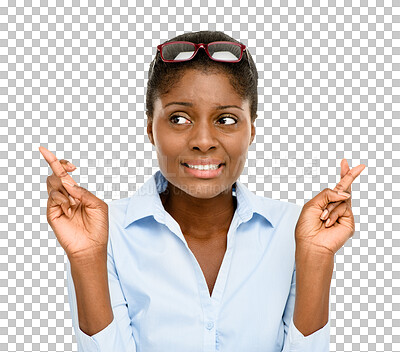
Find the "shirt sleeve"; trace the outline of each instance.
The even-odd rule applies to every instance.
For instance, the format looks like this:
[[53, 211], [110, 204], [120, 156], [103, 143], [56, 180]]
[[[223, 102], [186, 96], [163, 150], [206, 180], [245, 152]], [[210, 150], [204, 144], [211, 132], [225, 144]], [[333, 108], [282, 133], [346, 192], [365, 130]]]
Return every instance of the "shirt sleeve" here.
[[330, 338], [330, 311], [327, 324], [310, 335], [304, 336], [296, 327], [293, 321], [293, 317], [295, 301], [296, 281], [296, 266], [294, 266], [292, 281], [289, 297], [285, 309], [283, 317], [284, 327], [284, 343], [282, 352], [329, 352]]
[[75, 332], [78, 348], [78, 352], [108, 352], [112, 351], [131, 352], [136, 352], [136, 345], [134, 340], [128, 312], [127, 303], [123, 294], [113, 259], [110, 236], [109, 238], [107, 256], [108, 279], [112, 308], [114, 317], [112, 322], [102, 330], [91, 336], [84, 333], [79, 326], [76, 297], [74, 285], [71, 273], [70, 263], [67, 257], [67, 277], [68, 295], [73, 325]]

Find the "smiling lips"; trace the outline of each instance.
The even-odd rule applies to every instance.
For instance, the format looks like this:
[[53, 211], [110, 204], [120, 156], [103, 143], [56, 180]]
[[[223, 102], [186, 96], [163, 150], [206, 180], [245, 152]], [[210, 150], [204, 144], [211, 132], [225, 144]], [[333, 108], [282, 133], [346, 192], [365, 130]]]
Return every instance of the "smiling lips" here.
[[224, 167], [225, 167], [225, 163], [221, 162], [221, 160], [217, 159], [199, 159], [195, 160], [187, 160], [187, 162], [181, 162], [181, 164], [184, 168], [186, 172], [197, 178], [206, 179], [215, 178], [219, 176], [222, 172]]
[[203, 166], [205, 165], [220, 166], [220, 164], [223, 164], [223, 161], [219, 159], [194, 159], [192, 160], [188, 160], [181, 162], [181, 163], [190, 167], [191, 166], [197, 166], [201, 165]]
[[222, 161], [217, 159], [199, 159], [197, 160], [189, 160], [186, 162], [182, 162], [182, 166], [183, 165], [191, 169], [200, 170], [202, 171], [215, 170], [219, 169], [220, 166], [223, 165]]

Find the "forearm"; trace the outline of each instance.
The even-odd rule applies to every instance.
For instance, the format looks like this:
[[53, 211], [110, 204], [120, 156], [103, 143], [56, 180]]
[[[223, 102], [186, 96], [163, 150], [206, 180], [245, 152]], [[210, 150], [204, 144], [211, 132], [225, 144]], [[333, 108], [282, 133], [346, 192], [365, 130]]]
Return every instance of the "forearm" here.
[[71, 265], [71, 275], [73, 279], [75, 289], [79, 322], [80, 329], [86, 334], [91, 336], [102, 330], [112, 322], [113, 316], [109, 291], [107, 269], [107, 251], [105, 248], [104, 251], [93, 253], [83, 258], [69, 258]]
[[314, 254], [310, 251], [300, 249], [296, 249], [296, 294], [293, 321], [296, 327], [304, 336], [308, 336], [327, 324], [329, 317], [329, 298], [331, 281], [334, 265], [334, 256], [328, 257]]

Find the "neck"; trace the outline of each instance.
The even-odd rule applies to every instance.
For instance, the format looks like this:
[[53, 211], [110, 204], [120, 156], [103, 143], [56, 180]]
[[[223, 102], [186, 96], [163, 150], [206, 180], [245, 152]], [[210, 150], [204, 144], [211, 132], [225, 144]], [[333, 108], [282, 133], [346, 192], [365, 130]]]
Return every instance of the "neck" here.
[[232, 193], [232, 187], [227, 191], [223, 192], [215, 197], [210, 199], [195, 198], [177, 188], [168, 182], [167, 191], [159, 194], [165, 209], [177, 222], [180, 226], [182, 233], [186, 236], [200, 240], [212, 240], [222, 235], [226, 236], [236, 208], [236, 200]]

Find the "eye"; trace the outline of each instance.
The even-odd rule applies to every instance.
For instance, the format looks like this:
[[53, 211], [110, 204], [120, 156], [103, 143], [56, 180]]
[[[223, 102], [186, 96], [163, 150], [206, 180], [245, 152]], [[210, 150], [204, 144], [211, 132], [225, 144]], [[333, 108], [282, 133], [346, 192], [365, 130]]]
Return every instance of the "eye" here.
[[[174, 124], [182, 125], [182, 123], [174, 123], [178, 120], [181, 119], [188, 121], [189, 121], [188, 119], [182, 116], [178, 115], [174, 115], [170, 117], [169, 120], [171, 122]], [[187, 124], [185, 123], [183, 123], [183, 124]]]
[[[190, 122], [186, 117], [179, 115], [174, 115], [169, 118], [169, 120], [170, 122], [177, 125], [190, 124]], [[237, 119], [234, 118], [230, 116], [223, 116], [219, 118], [218, 121], [226, 121], [221, 123], [223, 125], [233, 125], [237, 123]], [[179, 123], [179, 119], [182, 119], [180, 120], [184, 122], [183, 123]], [[183, 121], [186, 120], [187, 122]]]
[[222, 123], [225, 125], [232, 125], [237, 123], [237, 119], [234, 118], [230, 116], [225, 116], [221, 117], [218, 121], [224, 120], [226, 119], [230, 120], [229, 119], [233, 121], [233, 123]]

